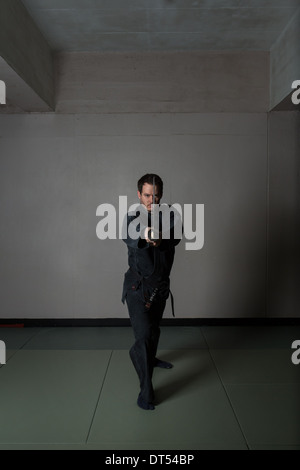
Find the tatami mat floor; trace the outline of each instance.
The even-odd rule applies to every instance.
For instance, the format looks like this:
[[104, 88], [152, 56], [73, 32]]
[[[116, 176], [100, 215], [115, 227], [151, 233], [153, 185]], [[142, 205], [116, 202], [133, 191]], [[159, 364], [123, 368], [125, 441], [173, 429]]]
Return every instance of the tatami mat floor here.
[[131, 327], [76, 327], [0, 328], [0, 339], [6, 344], [6, 364], [0, 367], [0, 449], [60, 449], [155, 450], [247, 449], [300, 449], [300, 366], [292, 363], [292, 342], [300, 338], [300, 326], [272, 326], [268, 327], [238, 326], [207, 326], [195, 327], [163, 326], [161, 335], [159, 357], [171, 361], [175, 367], [170, 370], [155, 369], [153, 381], [156, 392], [157, 405], [154, 411], [143, 411], [135, 404], [139, 389], [136, 375], [127, 353], [133, 341]]

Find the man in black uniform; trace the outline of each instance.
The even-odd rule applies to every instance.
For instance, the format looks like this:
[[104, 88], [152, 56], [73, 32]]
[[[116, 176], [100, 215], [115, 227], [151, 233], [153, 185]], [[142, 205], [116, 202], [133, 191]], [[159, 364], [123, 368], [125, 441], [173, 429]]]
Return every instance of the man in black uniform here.
[[[179, 243], [181, 238], [174, 239], [174, 226], [176, 218], [173, 212], [170, 213], [170, 225], [167, 238], [162, 237], [163, 228], [161, 217], [158, 235], [154, 238], [151, 229], [151, 211], [153, 212], [153, 204], [158, 204], [163, 194], [163, 182], [158, 175], [146, 174], [138, 182], [138, 196], [140, 200], [140, 210], [132, 214], [128, 212], [123, 229], [123, 238], [128, 248], [128, 259], [129, 269], [125, 275], [123, 290], [122, 303], [126, 301], [132, 326], [134, 331], [135, 342], [130, 351], [130, 356], [139, 378], [141, 390], [137, 402], [140, 407], [147, 410], [154, 410], [154, 392], [152, 384], [153, 367], [172, 368], [171, 364], [156, 358], [156, 354], [160, 335], [160, 324], [169, 294], [170, 274], [173, 263], [175, 251], [175, 246]], [[133, 237], [130, 231], [130, 224], [138, 219], [144, 210], [144, 223], [135, 224], [137, 236]]]

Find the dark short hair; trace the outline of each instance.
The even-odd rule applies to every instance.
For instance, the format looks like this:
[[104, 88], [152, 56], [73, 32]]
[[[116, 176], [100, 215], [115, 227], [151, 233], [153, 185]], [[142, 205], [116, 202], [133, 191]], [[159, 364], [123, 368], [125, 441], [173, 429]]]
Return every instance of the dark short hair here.
[[138, 190], [141, 194], [143, 186], [145, 183], [153, 185], [153, 178], [155, 178], [155, 185], [157, 185], [159, 190], [160, 197], [162, 197], [163, 193], [163, 182], [161, 178], [158, 175], [154, 174], [145, 174], [144, 176], [140, 178], [137, 184]]

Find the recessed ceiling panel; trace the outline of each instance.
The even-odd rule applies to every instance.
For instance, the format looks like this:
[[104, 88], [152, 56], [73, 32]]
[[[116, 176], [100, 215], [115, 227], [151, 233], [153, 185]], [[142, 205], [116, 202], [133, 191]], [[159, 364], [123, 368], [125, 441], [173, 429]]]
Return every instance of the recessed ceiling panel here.
[[196, 50], [269, 50], [287, 26], [300, 5], [300, 0], [149, 0], [22, 0], [25, 6], [51, 47], [55, 51], [91, 51], [112, 52]]

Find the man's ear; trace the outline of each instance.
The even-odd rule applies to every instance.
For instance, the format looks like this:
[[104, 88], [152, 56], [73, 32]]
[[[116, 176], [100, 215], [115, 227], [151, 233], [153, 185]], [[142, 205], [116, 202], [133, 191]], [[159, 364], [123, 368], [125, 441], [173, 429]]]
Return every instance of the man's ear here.
[[141, 198], [141, 194], [138, 190], [137, 192], [139, 200]]

